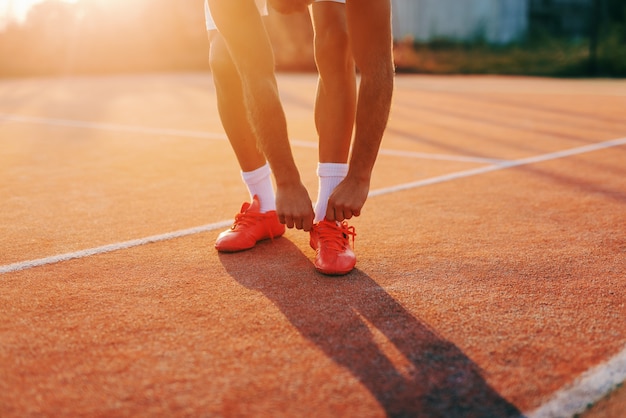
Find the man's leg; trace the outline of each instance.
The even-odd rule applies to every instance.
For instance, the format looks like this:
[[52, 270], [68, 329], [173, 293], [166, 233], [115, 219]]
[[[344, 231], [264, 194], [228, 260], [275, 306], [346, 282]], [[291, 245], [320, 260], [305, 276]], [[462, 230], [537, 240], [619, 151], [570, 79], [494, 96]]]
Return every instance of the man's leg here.
[[[255, 194], [259, 198], [262, 213], [275, 209], [275, 197], [269, 172], [269, 167], [263, 154], [259, 149], [252, 128], [249, 123], [244, 102], [241, 80], [224, 41], [220, 34], [216, 30], [209, 34], [210, 40], [210, 66], [216, 90], [218, 108], [222, 124], [240, 165], [242, 176], [248, 187], [251, 199]], [[267, 176], [256, 175], [256, 179], [252, 178], [259, 170], [269, 173]]]
[[248, 118], [257, 140], [258, 145], [270, 164], [277, 185], [276, 198], [277, 214], [281, 222], [290, 228], [294, 227], [308, 231], [313, 223], [314, 213], [308, 193], [302, 182], [292, 154], [288, 138], [286, 118], [279, 97], [274, 69], [273, 54], [270, 42], [255, 4], [253, 0], [208, 0], [208, 6], [217, 27], [224, 39], [242, 81], [242, 90]]
[[[311, 246], [316, 249], [316, 266], [321, 272], [329, 274], [342, 274], [348, 271], [349, 262], [354, 255], [349, 247], [348, 239], [350, 235], [354, 236], [354, 229], [348, 227], [344, 220], [359, 215], [368, 195], [373, 167], [376, 159], [390, 110], [394, 74], [391, 43], [391, 0], [346, 0], [346, 13], [349, 44], [355, 63], [361, 74], [355, 121], [354, 141], [350, 158], [348, 171], [345, 177], [335, 188], [328, 199], [325, 220], [318, 223], [311, 233]], [[338, 248], [334, 262], [333, 251], [325, 251], [325, 248]], [[330, 238], [340, 234], [345, 238], [341, 241], [336, 241]], [[344, 266], [343, 270], [331, 266]], [[339, 228], [329, 228], [336, 224]]]
[[218, 250], [232, 252], [252, 248], [259, 240], [281, 236], [284, 232], [284, 225], [279, 223], [275, 211], [275, 198], [270, 169], [263, 154], [257, 147], [256, 139], [249, 123], [244, 102], [241, 80], [224, 41], [217, 31], [213, 30], [209, 32], [210, 46], [210, 66], [216, 90], [218, 108], [222, 124], [240, 165], [242, 177], [248, 189], [252, 203], [243, 205], [232, 227], [219, 235], [215, 245]]
[[210, 34], [210, 67], [216, 90], [218, 108], [221, 121], [238, 160], [240, 166], [243, 171], [251, 171], [264, 165], [266, 161], [262, 152], [258, 149], [255, 136], [249, 123], [245, 106], [241, 80], [222, 36], [216, 31]]
[[348, 171], [348, 158], [355, 116], [356, 100], [356, 83], [355, 68], [349, 46], [345, 4], [331, 0], [315, 2], [312, 6], [312, 13], [315, 37], [315, 57], [319, 75], [315, 111], [315, 119], [319, 140], [319, 160], [317, 172], [319, 181], [317, 202], [315, 206], [315, 225], [311, 232], [311, 245], [316, 251], [315, 265], [318, 271], [327, 274], [345, 274], [354, 268], [356, 258], [350, 247], [348, 236], [354, 236], [354, 230], [345, 224], [325, 221], [328, 199], [335, 188], [344, 178]]
[[317, 1], [312, 6], [312, 13], [315, 37], [315, 58], [319, 74], [315, 113], [316, 126], [319, 137], [319, 161], [325, 163], [347, 163], [355, 116], [356, 100], [356, 81], [354, 61], [350, 49], [349, 44], [345, 4], [333, 1]]
[[356, 65], [360, 72], [360, 80], [354, 136], [349, 165], [349, 169], [345, 179], [336, 188], [329, 199], [326, 215], [327, 219], [340, 221], [359, 215], [368, 195], [373, 168], [376, 161], [382, 138], [388, 119], [393, 89], [394, 71], [392, 52], [391, 13], [391, 0], [346, 0], [346, 14], [348, 23], [350, 46]]
[[356, 96], [355, 67], [349, 47], [348, 33], [346, 23], [345, 4], [333, 1], [317, 1], [312, 6], [312, 10], [315, 38], [315, 57], [319, 75], [315, 111], [315, 123], [319, 138], [319, 163], [318, 170], [319, 182], [318, 197], [315, 209], [316, 216], [315, 223], [325, 219], [327, 202], [332, 191], [347, 173], [347, 163], [355, 116]]

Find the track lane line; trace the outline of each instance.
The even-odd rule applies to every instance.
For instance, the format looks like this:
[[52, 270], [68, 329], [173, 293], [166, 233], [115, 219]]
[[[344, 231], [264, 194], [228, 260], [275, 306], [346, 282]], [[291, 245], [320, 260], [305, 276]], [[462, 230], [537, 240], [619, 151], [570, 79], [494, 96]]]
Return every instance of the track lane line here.
[[581, 154], [605, 149], [623, 145], [626, 145], [626, 137], [583, 146], [561, 151], [554, 152], [536, 156], [524, 158], [476, 168], [447, 174], [439, 176], [407, 183], [395, 186], [374, 190], [369, 193], [369, 197], [377, 196], [416, 188], [440, 183], [487, 173], [509, 168], [517, 167]]
[[162, 128], [152, 128], [140, 126], [119, 124], [92, 122], [68, 119], [47, 118], [0, 113], [0, 122], [4, 121], [20, 123], [47, 125], [55, 126], [92, 129], [119, 132], [136, 133], [152, 135], [160, 135], [207, 139], [225, 141], [228, 137], [224, 134], [210, 133], [198, 131], [194, 131]]
[[[368, 196], [373, 197], [403, 191], [450, 181], [505, 169], [515, 167], [557, 159], [618, 146], [626, 145], [626, 137], [570, 149], [512, 161], [506, 163], [496, 164], [434, 177], [426, 179], [371, 191]], [[14, 263], [8, 265], [0, 266], [0, 274], [8, 273], [60, 262], [134, 247], [147, 244], [210, 231], [231, 225], [233, 220], [225, 220], [214, 223], [182, 230], [127, 241], [39, 259]]]
[[523, 415], [527, 418], [549, 418], [572, 417], [587, 410], [588, 405], [592, 405], [614, 390], [618, 385], [626, 381], [626, 346], [619, 353], [608, 360], [584, 372], [570, 384], [557, 391], [544, 403], [539, 407]]
[[[585, 410], [588, 404], [592, 404], [604, 397], [626, 379], [626, 347], [607, 361], [587, 370], [572, 383], [558, 390], [541, 406], [523, 415], [529, 418], [553, 418], [565, 416], [572, 416]], [[449, 174], [406, 184], [375, 190], [369, 193], [371, 197], [422, 187], [500, 170], [577, 155], [623, 145], [626, 145], [626, 137], [613, 140], [541, 155]], [[122, 242], [30, 261], [21, 262], [0, 266], [0, 274], [8, 273], [61, 262], [130, 248], [210, 231], [229, 226], [233, 221], [228, 220], [197, 227]]]
[[[152, 135], [168, 136], [225, 141], [229, 140], [224, 133], [213, 133], [209, 132], [185, 130], [162, 128], [152, 128], [139, 126], [119, 124], [93, 122], [67, 119], [47, 118], [0, 113], [0, 122], [5, 121], [17, 123], [35, 124], [66, 127], [103, 130], [107, 131], [133, 133]], [[496, 164], [508, 162], [507, 160], [459, 155], [426, 153], [389, 149], [381, 149], [379, 154], [407, 158], [438, 160], [463, 162], [483, 164]], [[306, 148], [317, 148], [318, 144], [314, 142], [295, 139], [291, 139], [290, 143], [294, 146]]]
[[227, 227], [231, 225], [233, 221], [229, 220], [181, 230], [117, 243], [92, 248], [58, 255], [0, 266], [0, 274], [15, 272], [41, 266], [58, 263], [74, 259], [85, 258], [94, 255], [102, 254], [144, 245], [192, 235]]

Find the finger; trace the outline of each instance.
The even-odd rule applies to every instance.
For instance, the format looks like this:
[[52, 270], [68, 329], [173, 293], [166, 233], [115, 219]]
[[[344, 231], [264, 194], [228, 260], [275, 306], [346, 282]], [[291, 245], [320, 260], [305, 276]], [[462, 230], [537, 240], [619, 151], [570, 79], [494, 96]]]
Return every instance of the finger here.
[[325, 219], [329, 221], [335, 221], [335, 209], [333, 205], [329, 202], [326, 212]]
[[342, 222], [345, 218], [346, 219], [345, 213], [345, 209], [341, 208], [335, 208], [335, 213], [334, 220], [338, 222]]
[[311, 230], [312, 228], [313, 222], [313, 218], [311, 217], [307, 217], [307, 218], [303, 220], [303, 222], [302, 229], [307, 232]]

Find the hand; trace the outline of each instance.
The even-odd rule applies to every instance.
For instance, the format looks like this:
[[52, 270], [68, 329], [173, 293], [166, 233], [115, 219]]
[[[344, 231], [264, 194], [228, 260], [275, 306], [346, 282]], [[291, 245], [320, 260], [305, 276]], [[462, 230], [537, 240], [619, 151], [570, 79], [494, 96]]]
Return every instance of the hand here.
[[306, 189], [300, 182], [295, 185], [283, 186], [277, 185], [276, 196], [276, 211], [280, 222], [284, 224], [289, 228], [295, 228], [310, 232], [314, 219], [314, 213], [311, 200]]
[[330, 221], [337, 221], [341, 222], [345, 219], [349, 219], [360, 215], [361, 210], [367, 198], [369, 191], [369, 181], [361, 180], [355, 180], [347, 176], [334, 190], [329, 199], [326, 214], [326, 219]]
[[297, 12], [301, 12], [305, 11], [308, 6], [314, 1], [312, 0], [269, 0], [269, 3], [272, 8], [280, 13], [285, 14], [289, 14]]

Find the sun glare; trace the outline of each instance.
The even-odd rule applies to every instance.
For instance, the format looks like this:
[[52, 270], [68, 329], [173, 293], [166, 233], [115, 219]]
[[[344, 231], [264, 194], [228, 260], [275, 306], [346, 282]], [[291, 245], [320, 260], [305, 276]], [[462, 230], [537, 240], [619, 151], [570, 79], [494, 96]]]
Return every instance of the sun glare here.
[[[0, 20], [4, 19], [9, 20], [16, 20], [22, 22], [25, 20], [31, 7], [46, 0], [0, 0]], [[75, 3], [79, 0], [60, 0], [69, 3]]]

